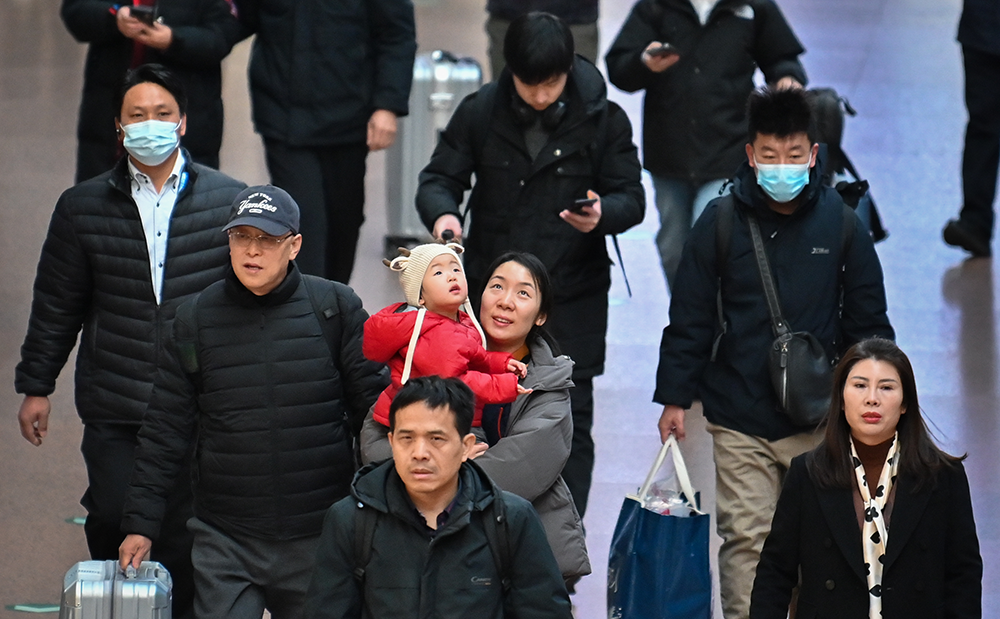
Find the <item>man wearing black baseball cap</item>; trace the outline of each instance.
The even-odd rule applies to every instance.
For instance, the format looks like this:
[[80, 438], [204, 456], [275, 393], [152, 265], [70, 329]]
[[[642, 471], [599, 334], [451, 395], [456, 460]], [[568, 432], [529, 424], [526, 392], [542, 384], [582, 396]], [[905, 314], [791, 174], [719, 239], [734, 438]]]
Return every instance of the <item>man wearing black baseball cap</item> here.
[[232, 267], [225, 277], [179, 308], [143, 423], [121, 528], [128, 535], [120, 548], [120, 565], [137, 565], [158, 541], [165, 494], [197, 436], [194, 518], [188, 524], [194, 535], [195, 613], [200, 619], [261, 616], [265, 607], [275, 616], [300, 618], [325, 510], [347, 494], [355, 470], [351, 436], [389, 380], [383, 366], [366, 360], [361, 349], [363, 325], [368, 316], [356, 294], [346, 285], [299, 273], [294, 260], [301, 246], [298, 206], [285, 191], [272, 186], [250, 187], [237, 196], [227, 226]]

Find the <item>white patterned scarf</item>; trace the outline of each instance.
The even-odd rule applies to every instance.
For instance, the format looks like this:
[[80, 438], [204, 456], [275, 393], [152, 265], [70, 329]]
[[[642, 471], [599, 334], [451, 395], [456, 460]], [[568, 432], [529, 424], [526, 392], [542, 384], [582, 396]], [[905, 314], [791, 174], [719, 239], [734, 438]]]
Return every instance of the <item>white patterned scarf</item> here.
[[888, 531], [884, 518], [884, 509], [897, 476], [898, 466], [898, 433], [894, 436], [876, 488], [873, 493], [869, 489], [866, 478], [864, 468], [855, 448], [853, 440], [851, 442], [851, 456], [864, 509], [864, 521], [862, 529], [863, 555], [867, 573], [867, 582], [869, 590], [869, 619], [882, 619], [881, 587], [883, 566]]

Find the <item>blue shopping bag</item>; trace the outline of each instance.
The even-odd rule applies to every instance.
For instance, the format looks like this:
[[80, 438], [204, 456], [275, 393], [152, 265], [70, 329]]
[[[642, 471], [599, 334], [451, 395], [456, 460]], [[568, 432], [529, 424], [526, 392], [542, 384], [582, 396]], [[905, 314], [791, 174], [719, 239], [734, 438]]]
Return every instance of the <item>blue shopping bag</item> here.
[[[625, 498], [613, 536], [609, 556], [607, 603], [609, 619], [710, 619], [712, 612], [712, 582], [709, 564], [709, 515], [701, 512], [696, 505], [695, 492], [692, 487], [675, 438], [671, 435], [662, 448], [646, 480], [637, 495]], [[672, 452], [679, 488], [687, 502], [686, 516], [664, 515], [645, 508], [651, 502], [649, 494], [653, 479], [665, 460], [668, 452]]]

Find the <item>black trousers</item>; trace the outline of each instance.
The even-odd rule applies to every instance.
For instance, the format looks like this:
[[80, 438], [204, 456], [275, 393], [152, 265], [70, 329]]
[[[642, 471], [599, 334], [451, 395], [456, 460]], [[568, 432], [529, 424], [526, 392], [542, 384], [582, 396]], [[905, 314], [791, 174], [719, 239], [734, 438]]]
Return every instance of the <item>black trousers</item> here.
[[300, 207], [300, 231], [303, 235], [302, 247], [296, 261], [301, 271], [347, 284], [352, 273], [360, 229], [364, 221], [365, 188], [364, 183], [368, 150], [365, 143], [322, 147], [294, 147], [278, 140], [265, 139], [266, 160], [272, 183], [288, 192]]
[[963, 46], [963, 53], [965, 72], [965, 97], [969, 118], [966, 130], [962, 166], [964, 204], [959, 218], [970, 228], [980, 232], [987, 241], [992, 238], [994, 219], [993, 201], [995, 197], [1000, 159], [1000, 56]]
[[608, 310], [607, 291], [564, 302], [557, 302], [545, 326], [558, 342], [561, 352], [574, 360], [573, 380], [576, 386], [570, 390], [573, 424], [573, 432], [571, 452], [563, 470], [562, 475], [573, 497], [574, 502], [581, 517], [586, 513], [595, 459], [595, 445], [592, 435], [594, 413], [593, 378], [603, 372], [606, 347], [605, 341], [607, 328]]
[[[119, 559], [118, 549], [125, 537], [120, 528], [125, 500], [133, 465], [139, 426], [120, 424], [85, 424], [81, 449], [87, 470], [89, 486], [80, 503], [89, 511], [84, 528], [91, 557], [95, 560]], [[152, 545], [151, 559], [162, 563], [169, 571], [173, 580], [173, 618], [178, 619], [192, 618], [194, 591], [191, 552], [193, 535], [187, 530], [187, 522], [193, 515], [190, 470], [185, 466], [174, 489], [168, 499], [160, 536]]]

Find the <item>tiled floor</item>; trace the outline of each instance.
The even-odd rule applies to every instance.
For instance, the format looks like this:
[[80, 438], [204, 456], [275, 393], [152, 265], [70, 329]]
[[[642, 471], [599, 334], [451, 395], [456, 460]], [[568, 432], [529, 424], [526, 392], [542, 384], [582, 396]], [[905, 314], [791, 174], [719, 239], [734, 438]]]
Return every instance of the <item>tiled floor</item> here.
[[[939, 230], [960, 202], [958, 171], [964, 123], [960, 53], [953, 37], [961, 5], [958, 0], [782, 0], [782, 6], [808, 51], [803, 60], [814, 85], [832, 85], [850, 98], [860, 115], [847, 123], [846, 146], [861, 171], [869, 177], [892, 237], [879, 248], [885, 270], [891, 317], [917, 371], [924, 409], [943, 445], [952, 452], [966, 452], [985, 563], [984, 617], [1000, 616], [1000, 491], [998, 396], [995, 288], [999, 285], [990, 260], [967, 261], [939, 241]], [[53, 419], [45, 446], [35, 449], [20, 438], [14, 417], [20, 400], [9, 386], [26, 324], [34, 267], [53, 204], [73, 179], [74, 130], [85, 49], [69, 37], [58, 18], [58, 0], [0, 0], [0, 291], [0, 375], [9, 380], [0, 397], [7, 420], [0, 427], [0, 618], [24, 616], [2, 608], [17, 603], [57, 603], [60, 578], [70, 564], [87, 556], [81, 527], [66, 520], [84, 514], [77, 501], [86, 486], [78, 447], [81, 429], [72, 406], [71, 372], [65, 372], [53, 400]], [[650, 403], [660, 330], [666, 319], [667, 299], [652, 241], [655, 225], [652, 218], [620, 239], [634, 295], [628, 299], [617, 272], [612, 294], [608, 373], [597, 381], [597, 466], [586, 526], [595, 574], [583, 580], [575, 599], [580, 619], [603, 617], [606, 552], [622, 497], [640, 483], [658, 446], [655, 429], [658, 408]], [[227, 122], [222, 164], [225, 171], [250, 183], [266, 181], [260, 144], [249, 123], [245, 78], [248, 44], [242, 44], [225, 63]], [[481, 0], [422, 0], [417, 7], [421, 52], [442, 47], [486, 61]], [[370, 158], [368, 215], [354, 284], [369, 310], [376, 310], [398, 297], [395, 283], [380, 263], [384, 225], [383, 157]], [[712, 508], [713, 476], [708, 436], [696, 414], [684, 448], [696, 483]], [[607, 46], [630, 8], [630, 0], [603, 0], [601, 30]], [[638, 126], [641, 98], [612, 91]]]

